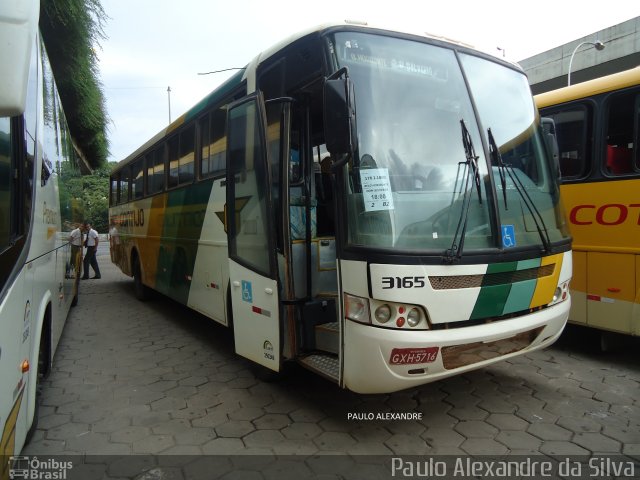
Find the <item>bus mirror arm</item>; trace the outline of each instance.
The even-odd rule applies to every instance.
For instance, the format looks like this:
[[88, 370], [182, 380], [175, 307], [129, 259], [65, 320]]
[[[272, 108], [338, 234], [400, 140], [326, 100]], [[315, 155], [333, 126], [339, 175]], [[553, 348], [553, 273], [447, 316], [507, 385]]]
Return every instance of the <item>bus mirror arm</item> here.
[[355, 112], [355, 95], [353, 83], [348, 74], [348, 69], [344, 67], [325, 79], [324, 88], [324, 120], [325, 142], [328, 150], [332, 156], [338, 157], [345, 154], [352, 154], [354, 150], [355, 140], [357, 138]]

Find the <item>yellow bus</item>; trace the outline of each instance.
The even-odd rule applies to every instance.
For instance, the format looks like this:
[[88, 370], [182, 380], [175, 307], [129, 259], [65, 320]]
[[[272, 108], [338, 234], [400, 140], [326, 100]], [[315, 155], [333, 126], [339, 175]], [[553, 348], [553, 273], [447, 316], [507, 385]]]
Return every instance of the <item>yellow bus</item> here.
[[134, 279], [135, 292], [142, 298], [150, 287], [232, 329], [237, 353], [277, 373], [285, 362], [294, 361], [358, 393], [389, 392], [412, 387], [548, 346], [562, 333], [568, 315], [571, 268], [570, 237], [561, 206], [557, 173], [546, 150], [538, 116], [525, 75], [518, 66], [459, 44], [420, 34], [390, 31], [346, 22], [309, 29], [266, 51], [182, 116], [118, 164], [111, 177], [110, 217], [114, 236], [113, 262]]
[[553, 118], [557, 137], [561, 175], [561, 191], [573, 238], [574, 273], [571, 285], [572, 295], [571, 322], [607, 331], [636, 335], [640, 333], [640, 66], [633, 69], [538, 95], [535, 99], [543, 117]]

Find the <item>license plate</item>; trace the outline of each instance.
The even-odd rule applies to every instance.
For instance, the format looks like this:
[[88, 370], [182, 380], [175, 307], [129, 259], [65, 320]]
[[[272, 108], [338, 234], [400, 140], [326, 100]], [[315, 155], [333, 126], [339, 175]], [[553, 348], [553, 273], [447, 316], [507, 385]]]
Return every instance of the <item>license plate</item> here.
[[427, 348], [394, 348], [391, 353], [389, 361], [390, 365], [397, 365], [416, 364], [431, 363], [435, 361], [438, 355], [439, 347], [429, 347]]

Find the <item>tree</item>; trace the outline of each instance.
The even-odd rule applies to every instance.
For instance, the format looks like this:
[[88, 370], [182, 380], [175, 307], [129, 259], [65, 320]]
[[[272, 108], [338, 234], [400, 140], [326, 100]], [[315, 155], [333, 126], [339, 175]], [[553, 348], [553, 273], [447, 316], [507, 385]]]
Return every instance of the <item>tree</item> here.
[[[67, 205], [71, 212], [67, 212], [66, 217], [71, 219], [75, 224], [87, 219], [99, 233], [108, 233], [109, 177], [112, 169], [117, 163], [111, 162], [94, 171], [92, 175], [82, 175], [74, 170], [65, 171], [63, 176], [65, 180], [60, 186], [61, 205]], [[63, 169], [68, 168], [63, 165]]]
[[90, 168], [95, 169], [105, 164], [108, 156], [107, 117], [104, 97], [99, 76], [98, 58], [96, 53], [100, 40], [104, 39], [103, 25], [106, 15], [99, 0], [41, 0], [40, 27], [49, 58], [72, 137], [85, 157]]

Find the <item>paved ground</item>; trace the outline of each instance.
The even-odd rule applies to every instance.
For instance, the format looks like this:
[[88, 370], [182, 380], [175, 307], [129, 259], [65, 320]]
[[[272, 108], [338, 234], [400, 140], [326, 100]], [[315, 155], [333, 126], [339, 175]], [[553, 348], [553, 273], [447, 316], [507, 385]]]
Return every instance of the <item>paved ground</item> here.
[[[142, 304], [132, 293], [132, 281], [112, 266], [105, 249], [98, 255], [103, 279], [82, 281], [79, 305], [73, 309], [57, 353], [52, 374], [46, 382], [37, 433], [23, 452], [27, 455], [89, 454], [98, 455], [161, 454], [196, 455], [274, 454], [278, 455], [359, 454], [390, 456], [450, 454], [491, 455], [624, 455], [640, 459], [640, 366], [637, 340], [630, 341], [621, 353], [601, 354], [589, 330], [569, 329], [562, 340], [552, 348], [462, 376], [394, 394], [363, 396], [345, 391], [307, 371], [295, 368], [282, 382], [265, 383], [255, 377], [248, 362], [235, 355], [226, 330], [161, 296]], [[387, 413], [419, 413], [419, 420], [370, 420], [366, 417]]]

